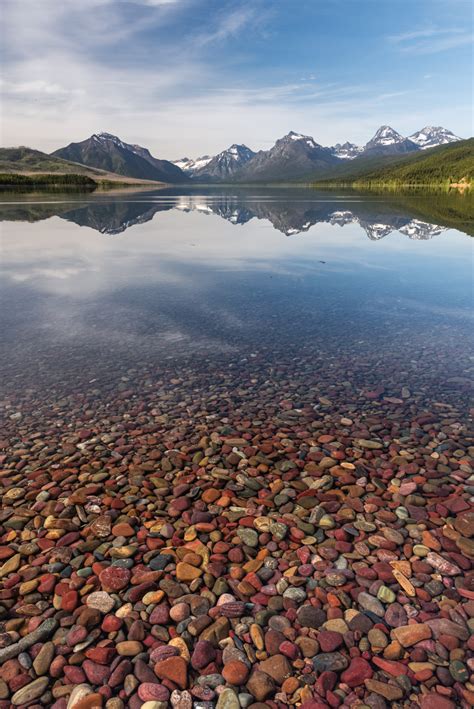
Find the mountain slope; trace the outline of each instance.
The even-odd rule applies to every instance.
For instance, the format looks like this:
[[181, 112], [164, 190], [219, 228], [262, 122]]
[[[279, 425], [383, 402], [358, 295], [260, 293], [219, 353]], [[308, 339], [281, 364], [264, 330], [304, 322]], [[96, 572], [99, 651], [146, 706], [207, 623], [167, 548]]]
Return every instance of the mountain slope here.
[[236, 181], [245, 182], [280, 181], [300, 179], [319, 168], [323, 169], [336, 164], [340, 161], [332, 154], [331, 150], [316, 143], [312, 137], [299, 134], [292, 131], [277, 141], [269, 151], [260, 151], [243, 166], [234, 176]]
[[81, 175], [89, 177], [98, 182], [115, 182], [133, 184], [147, 181], [128, 177], [63, 159], [26, 147], [22, 146], [11, 148], [0, 148], [0, 172], [4, 174], [35, 175], [39, 174], [46, 175]]
[[0, 171], [3, 173], [50, 173], [72, 174], [103, 175], [103, 171], [97, 170], [53, 156], [47, 154], [37, 150], [22, 146], [21, 147], [5, 148], [0, 148]]
[[415, 185], [437, 185], [461, 182], [463, 180], [470, 182], [474, 179], [474, 138], [421, 151], [398, 158], [382, 158], [369, 164], [362, 162], [358, 165], [354, 162], [344, 171], [340, 171], [338, 175], [333, 175], [332, 179], [318, 180], [318, 184], [372, 184]]
[[140, 146], [125, 143], [116, 136], [106, 133], [100, 133], [78, 143], [72, 143], [53, 152], [52, 155], [93, 167], [132, 177], [174, 183], [188, 182], [189, 179], [182, 170], [171, 162], [153, 157], [147, 149]]

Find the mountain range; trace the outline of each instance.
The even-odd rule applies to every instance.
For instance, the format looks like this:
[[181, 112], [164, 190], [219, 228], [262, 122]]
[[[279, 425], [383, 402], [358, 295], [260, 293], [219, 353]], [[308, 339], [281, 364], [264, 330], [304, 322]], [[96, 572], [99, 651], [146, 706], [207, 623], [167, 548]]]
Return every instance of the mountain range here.
[[428, 126], [406, 138], [389, 126], [385, 125], [379, 128], [371, 139], [362, 147], [348, 141], [328, 147], [321, 145], [312, 137], [292, 131], [277, 140], [271, 148], [255, 152], [245, 145], [235, 144], [214, 156], [206, 155], [196, 159], [184, 158], [174, 161], [160, 159], [152, 155], [148, 149], [139, 145], [127, 143], [109, 133], [97, 133], [80, 142], [74, 142], [53, 152], [50, 156], [27, 148], [0, 148], [0, 169], [3, 162], [3, 172], [24, 172], [34, 165], [34, 172], [83, 172], [87, 170], [92, 178], [105, 179], [106, 172], [116, 180], [122, 176], [132, 180], [151, 180], [170, 184], [203, 183], [267, 183], [293, 181], [311, 182], [332, 179], [342, 179], [391, 165], [393, 160], [410, 160], [417, 155], [427, 157], [441, 146], [448, 146], [462, 140], [445, 128]]
[[340, 143], [330, 147], [325, 147], [317, 143], [314, 138], [291, 131], [283, 137], [277, 140], [273, 147], [268, 150], [255, 153], [245, 145], [234, 145], [215, 156], [206, 155], [195, 159], [183, 158], [174, 162], [195, 181], [220, 181], [251, 182], [301, 179], [316, 174], [330, 173], [332, 169], [347, 162], [399, 156], [462, 140], [444, 127], [428, 126], [406, 138], [389, 126], [385, 125], [379, 128], [371, 139], [363, 147], [350, 142]]

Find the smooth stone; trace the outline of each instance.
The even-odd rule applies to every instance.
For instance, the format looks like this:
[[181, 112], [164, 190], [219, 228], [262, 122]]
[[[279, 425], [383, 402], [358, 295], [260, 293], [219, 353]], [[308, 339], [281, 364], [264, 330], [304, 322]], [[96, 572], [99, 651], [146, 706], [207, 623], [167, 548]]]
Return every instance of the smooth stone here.
[[29, 703], [38, 698], [43, 694], [48, 686], [50, 681], [49, 677], [40, 677], [22, 687], [13, 694], [11, 701], [14, 706], [18, 706]]
[[97, 610], [105, 614], [112, 610], [115, 604], [114, 600], [107, 592], [103, 591], [99, 591], [91, 593], [87, 598], [86, 603], [87, 607], [93, 609]]

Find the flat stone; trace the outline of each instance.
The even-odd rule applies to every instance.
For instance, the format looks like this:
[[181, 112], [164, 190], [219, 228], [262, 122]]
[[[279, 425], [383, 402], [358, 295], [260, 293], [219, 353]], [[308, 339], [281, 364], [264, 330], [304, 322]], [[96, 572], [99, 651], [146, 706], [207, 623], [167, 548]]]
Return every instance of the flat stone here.
[[259, 669], [271, 677], [280, 687], [286, 677], [291, 673], [291, 666], [287, 658], [281, 654], [277, 654], [264, 661], [260, 662]]
[[368, 690], [384, 697], [388, 701], [393, 702], [402, 699], [404, 692], [400, 687], [394, 684], [390, 684], [369, 678], [365, 680], [365, 685]]
[[270, 676], [264, 672], [259, 670], [254, 670], [249, 679], [246, 686], [250, 693], [254, 696], [256, 700], [262, 702], [270, 696], [274, 694], [275, 690], [274, 682]]
[[313, 658], [313, 663], [314, 669], [319, 672], [329, 671], [338, 672], [345, 669], [349, 666], [349, 661], [345, 656], [338, 652], [334, 652], [332, 653], [322, 653]]
[[309, 605], [304, 605], [297, 611], [297, 620], [300, 625], [304, 627], [315, 628], [319, 628], [326, 620], [326, 613], [322, 610]]
[[185, 661], [181, 656], [167, 658], [167, 659], [157, 662], [154, 668], [156, 675], [161, 679], [170, 680], [181, 689], [185, 689], [187, 686], [187, 665]]
[[404, 647], [410, 647], [424, 640], [431, 638], [431, 630], [430, 625], [418, 623], [399, 627], [392, 630], [392, 636]]
[[40, 697], [45, 691], [50, 681], [48, 677], [41, 677], [29, 683], [24, 686], [13, 694], [11, 701], [14, 706], [18, 706], [27, 704]]
[[109, 594], [104, 591], [99, 591], [89, 594], [86, 600], [86, 603], [89, 608], [97, 610], [105, 614], [112, 610], [115, 604], [114, 600]]

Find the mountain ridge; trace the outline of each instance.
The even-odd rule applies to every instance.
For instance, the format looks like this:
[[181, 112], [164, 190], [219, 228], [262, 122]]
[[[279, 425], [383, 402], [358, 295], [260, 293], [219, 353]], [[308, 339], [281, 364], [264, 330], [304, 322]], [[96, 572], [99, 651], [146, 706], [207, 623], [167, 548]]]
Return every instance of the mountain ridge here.
[[168, 183], [187, 183], [190, 178], [178, 167], [172, 162], [155, 158], [148, 149], [138, 145], [126, 143], [113, 134], [102, 132], [96, 133], [82, 141], [70, 144], [53, 152], [51, 155], [92, 167], [110, 171], [130, 177], [160, 181]]
[[122, 184], [132, 184], [157, 183], [153, 181], [130, 177], [70, 161], [24, 146], [10, 148], [0, 148], [0, 170], [2, 174], [26, 176], [45, 175], [55, 176], [64, 175], [76, 175], [88, 177], [98, 182], [116, 182]]
[[317, 143], [313, 137], [291, 131], [277, 140], [270, 149], [258, 151], [243, 163], [234, 165], [234, 170], [220, 173], [211, 169], [213, 162], [230, 151], [235, 145], [213, 157], [207, 155], [194, 160], [187, 158], [174, 162], [186, 170], [193, 180], [244, 182], [278, 181], [303, 179], [312, 174], [330, 172], [349, 162], [356, 164], [360, 161], [375, 160], [382, 158], [390, 158], [419, 152], [440, 144], [446, 144], [462, 140], [447, 129], [440, 127], [426, 127], [413, 134], [413, 140], [402, 135], [387, 125], [381, 125], [364, 147], [348, 141], [327, 147]]

